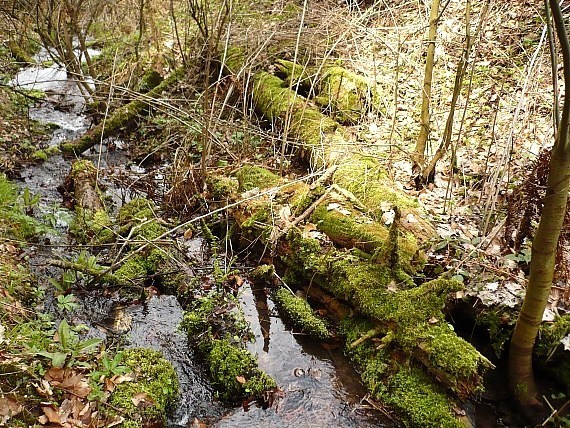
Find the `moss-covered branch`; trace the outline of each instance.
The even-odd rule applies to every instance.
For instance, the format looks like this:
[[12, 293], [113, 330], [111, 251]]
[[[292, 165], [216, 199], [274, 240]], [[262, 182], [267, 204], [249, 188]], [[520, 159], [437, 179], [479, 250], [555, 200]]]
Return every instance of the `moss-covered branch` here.
[[[185, 71], [182, 67], [175, 71], [167, 78], [147, 93], [138, 97], [134, 100], [123, 106], [115, 110], [107, 119], [91, 129], [78, 139], [60, 144], [60, 148], [63, 153], [69, 155], [74, 154], [78, 156], [83, 152], [106, 138], [127, 126], [140, 115], [145, 114], [154, 99], [158, 98], [163, 92], [184, 77]], [[157, 83], [157, 80], [149, 80], [149, 83]]]

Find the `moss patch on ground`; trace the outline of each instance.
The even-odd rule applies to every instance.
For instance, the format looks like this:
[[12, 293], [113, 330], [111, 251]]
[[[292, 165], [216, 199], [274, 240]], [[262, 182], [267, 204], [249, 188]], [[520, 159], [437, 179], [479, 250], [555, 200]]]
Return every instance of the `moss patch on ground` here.
[[136, 426], [148, 426], [152, 423], [163, 425], [167, 409], [173, 405], [179, 393], [179, 382], [172, 364], [163, 358], [162, 354], [153, 350], [141, 348], [124, 350], [123, 357], [123, 364], [132, 370], [135, 377], [134, 381], [121, 383], [117, 385], [110, 398], [109, 403], [122, 410], [131, 424], [136, 423]]

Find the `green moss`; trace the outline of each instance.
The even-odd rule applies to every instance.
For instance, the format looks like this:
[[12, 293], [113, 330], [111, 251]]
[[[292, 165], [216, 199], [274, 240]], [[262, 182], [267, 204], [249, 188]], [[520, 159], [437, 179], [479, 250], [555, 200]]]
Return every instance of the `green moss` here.
[[270, 264], [264, 264], [256, 267], [249, 275], [250, 280], [255, 284], [272, 284], [275, 276], [275, 269], [274, 265]]
[[47, 161], [48, 157], [48, 154], [43, 150], [37, 150], [30, 155], [31, 159], [32, 159], [39, 162], [43, 162]]
[[136, 198], [125, 204], [120, 208], [118, 216], [118, 221], [123, 224], [127, 223], [134, 220], [139, 220], [144, 219], [153, 218], [156, 208], [155, 204], [151, 201], [147, 199], [141, 198]]
[[258, 369], [256, 361], [252, 354], [247, 351], [236, 346], [226, 339], [214, 340], [212, 348], [207, 357], [210, 369], [210, 374], [219, 392], [221, 400], [231, 402], [235, 402], [246, 396], [259, 396], [265, 391], [276, 386], [275, 381], [266, 374]]
[[[311, 217], [312, 222], [316, 224], [319, 230], [326, 234], [336, 243], [348, 248], [355, 247], [372, 254], [376, 250], [381, 248], [389, 237], [388, 229], [380, 223], [376, 222], [355, 210], [351, 215], [346, 215], [336, 210], [329, 210], [325, 204], [321, 204], [316, 208]], [[426, 256], [419, 249], [417, 241], [411, 233], [400, 233], [398, 239], [398, 254], [401, 268], [407, 273], [414, 274], [425, 265]]]
[[76, 214], [73, 222], [70, 227], [70, 230], [73, 234], [76, 240], [81, 243], [87, 243], [91, 242], [99, 244], [109, 242], [113, 239], [114, 235], [112, 228], [112, 222], [108, 214], [105, 210], [98, 210], [94, 212], [92, 210], [86, 209], [76, 206]]
[[351, 192], [372, 211], [376, 220], [380, 220], [383, 214], [382, 206], [388, 204], [397, 206], [401, 209], [417, 209], [418, 205], [417, 201], [405, 195], [400, 191], [394, 188], [394, 184], [389, 180], [383, 168], [378, 161], [370, 157], [360, 156], [355, 155], [350, 157], [349, 161], [343, 163], [339, 166], [334, 175], [334, 181], [340, 186]]
[[259, 188], [261, 189], [271, 187], [277, 184], [281, 181], [280, 177], [264, 168], [253, 166], [245, 166], [240, 168], [236, 174], [239, 185], [239, 191], [243, 192], [251, 190], [255, 188]]
[[208, 179], [208, 183], [212, 193], [214, 199], [223, 201], [229, 198], [237, 192], [239, 185], [234, 178], [222, 177], [214, 177], [210, 176]]
[[299, 215], [309, 208], [313, 202], [315, 198], [316, 192], [311, 191], [310, 187], [302, 183], [297, 184], [299, 185], [290, 186], [288, 189], [293, 191], [293, 194], [290, 199], [289, 203], [292, 209], [293, 215]]
[[[362, 337], [362, 336], [375, 327], [368, 319], [361, 317], [352, 316], [342, 319], [339, 325], [339, 332], [346, 338], [346, 345], [345, 352], [350, 357], [352, 362], [361, 370], [365, 368], [369, 360], [374, 358], [376, 351], [375, 347], [371, 341], [366, 341], [356, 347], [350, 347], [350, 344]], [[380, 378], [374, 382], [381, 381], [383, 377]]]
[[[301, 238], [299, 234], [291, 232], [288, 237], [291, 247], [291, 254], [285, 261], [289, 268], [287, 280], [300, 282], [310, 280], [339, 298], [346, 300], [362, 314], [380, 323], [390, 335], [394, 345], [408, 353], [422, 356], [435, 372], [440, 372], [449, 386], [461, 395], [480, 390], [481, 382], [481, 373], [491, 365], [474, 347], [459, 337], [447, 326], [442, 310], [450, 293], [459, 289], [461, 285], [455, 281], [440, 279], [428, 282], [418, 287], [408, 288], [409, 284], [401, 283], [393, 270], [385, 266], [362, 259], [349, 252], [321, 250], [320, 243], [315, 240]], [[470, 390], [465, 392], [465, 383]]]
[[296, 296], [292, 295], [290, 291], [284, 288], [279, 288], [274, 294], [274, 300], [279, 310], [295, 327], [308, 334], [312, 337], [319, 340], [327, 339], [331, 337], [325, 322], [315, 315], [307, 301]]
[[210, 367], [210, 373], [220, 398], [225, 401], [234, 402], [249, 396], [259, 396], [263, 392], [275, 386], [275, 382], [258, 368], [256, 360], [253, 355], [243, 348], [243, 344], [250, 336], [250, 331], [242, 311], [236, 308], [236, 297], [218, 292], [213, 292], [190, 303], [190, 310], [185, 313], [181, 327], [189, 334], [191, 341]]
[[76, 175], [81, 173], [96, 174], [97, 170], [96, 168], [90, 160], [85, 159], [81, 159], [72, 163], [71, 169], [71, 173], [72, 175]]
[[429, 378], [418, 368], [408, 368], [402, 367], [398, 372], [389, 378], [385, 391], [378, 396], [382, 401], [395, 409], [401, 414], [406, 416], [406, 426], [428, 428], [455, 428], [464, 426], [454, 415], [449, 403], [449, 399], [440, 389], [433, 385]]
[[[123, 364], [131, 369], [135, 376], [135, 380], [131, 382], [125, 382], [117, 385], [109, 400], [110, 404], [121, 409], [128, 420], [145, 425], [151, 423], [164, 423], [167, 409], [174, 404], [179, 392], [179, 382], [175, 371], [171, 363], [164, 359], [160, 353], [149, 349], [137, 348], [124, 351], [123, 356]], [[134, 402], [144, 399], [137, 408]]]
[[122, 206], [119, 211], [118, 222], [123, 225], [127, 224], [131, 226], [131, 238], [136, 239], [153, 240], [165, 234], [168, 230], [162, 225], [161, 225], [156, 217], [156, 207], [153, 202], [143, 198], [137, 198]]
[[163, 80], [163, 78], [158, 72], [151, 68], [146, 71], [143, 75], [139, 83], [138, 87], [138, 91], [143, 93], [147, 92], [152, 89], [159, 85]]
[[201, 297], [189, 303], [188, 309], [185, 313], [181, 328], [187, 332], [193, 339], [203, 353], [208, 353], [212, 345], [212, 339], [227, 336], [240, 338], [238, 340], [247, 340], [250, 335], [249, 327], [242, 312], [236, 308], [237, 302], [235, 297], [229, 294], [214, 291], [206, 296]]
[[561, 346], [561, 340], [565, 337], [570, 334], [570, 315], [568, 314], [556, 318], [553, 323], [543, 323], [540, 328], [537, 344], [534, 351], [538, 356], [545, 357], [554, 353], [556, 349]]
[[368, 108], [367, 102], [371, 97], [372, 91], [367, 79], [338, 66], [326, 68], [321, 80], [319, 96], [314, 99], [318, 104], [330, 111], [334, 118], [342, 123], [354, 124], [358, 122], [366, 112]]
[[141, 255], [136, 255], [132, 256], [124, 262], [121, 266], [114, 274], [115, 281], [119, 284], [124, 284], [128, 285], [133, 283], [133, 281], [138, 280], [142, 280], [148, 276], [149, 272], [149, 267], [147, 262], [145, 258]]

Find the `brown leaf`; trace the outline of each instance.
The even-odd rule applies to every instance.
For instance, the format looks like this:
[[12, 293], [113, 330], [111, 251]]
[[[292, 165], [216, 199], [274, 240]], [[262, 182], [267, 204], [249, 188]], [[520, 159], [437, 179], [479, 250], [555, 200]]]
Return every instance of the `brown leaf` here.
[[50, 423], [55, 423], [61, 425], [62, 421], [60, 415], [53, 407], [49, 406], [42, 406], [42, 409], [45, 415]]
[[35, 383], [31, 384], [35, 387], [38, 394], [44, 397], [49, 397], [53, 395], [53, 391], [50, 384], [47, 380], [43, 379], [41, 379], [39, 384]]
[[116, 384], [112, 379], [106, 378], [104, 379], [105, 385], [105, 390], [109, 392], [113, 392], [115, 390]]
[[104, 426], [108, 428], [119, 425], [120, 424], [125, 420], [123, 417], [119, 416], [115, 416], [114, 418], [107, 420]]
[[61, 382], [59, 386], [62, 388], [67, 389], [73, 389], [76, 385], [80, 383], [83, 376], [82, 374], [78, 374], [72, 373], [70, 377], [68, 377]]
[[247, 382], [245, 378], [242, 376], [236, 376], [236, 380], [241, 384], [245, 384]]
[[54, 381], [63, 382], [64, 379], [69, 376], [69, 370], [67, 369], [53, 367], [48, 370], [44, 376], [45, 379], [49, 381]]
[[131, 374], [121, 375], [116, 375], [111, 378], [111, 380], [116, 384], [114, 385], [118, 385], [125, 382], [129, 382], [134, 380], [134, 377], [131, 372]]
[[144, 408], [153, 406], [155, 403], [152, 397], [150, 397], [147, 393], [143, 392], [142, 392], [135, 394], [131, 400], [135, 407], [140, 408]]
[[11, 417], [15, 416], [21, 412], [23, 408], [16, 400], [6, 397], [0, 397], [0, 416], [5, 417], [3, 416]]
[[85, 398], [90, 394], [91, 390], [86, 380], [82, 380], [82, 381], [78, 383], [70, 390], [69, 391], [78, 397], [83, 398]]
[[193, 234], [193, 230], [190, 228], [184, 232], [184, 238], [188, 240], [192, 238]]

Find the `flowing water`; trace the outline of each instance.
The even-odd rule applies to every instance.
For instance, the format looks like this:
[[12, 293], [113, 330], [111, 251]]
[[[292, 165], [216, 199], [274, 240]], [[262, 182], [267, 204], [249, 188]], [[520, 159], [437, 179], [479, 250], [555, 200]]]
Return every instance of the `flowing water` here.
[[[175, 427], [197, 426], [202, 423], [219, 427], [360, 427], [387, 426], [378, 413], [359, 403], [366, 392], [341, 350], [326, 350], [308, 338], [291, 332], [277, 315], [270, 299], [253, 291], [247, 283], [241, 290], [240, 297], [246, 317], [255, 333], [255, 339], [248, 347], [257, 356], [261, 368], [276, 379], [284, 394], [271, 408], [265, 409], [252, 405], [247, 411], [243, 407], [229, 408], [216, 401], [206, 370], [196, 357], [186, 336], [177, 329], [184, 313], [176, 297], [171, 295], [157, 295], [142, 303], [128, 304], [101, 292], [77, 292], [79, 307], [72, 316], [74, 322], [86, 324], [90, 329], [87, 336], [98, 337], [130, 347], [147, 347], [161, 351], [176, 369], [181, 385], [181, 393], [176, 407], [168, 417], [168, 426]], [[77, 90], [77, 86], [60, 68], [36, 66], [25, 69], [12, 81], [13, 85], [28, 89], [41, 89], [48, 94], [48, 101], [30, 109], [30, 117], [43, 123], [52, 123], [56, 128], [48, 145], [56, 145], [65, 140], [76, 138], [89, 128], [90, 120], [82, 114], [85, 100]], [[28, 187], [33, 194], [40, 194], [42, 199], [36, 215], [50, 216], [52, 225], [61, 233], [49, 239], [56, 248], [65, 248], [66, 238], [65, 232], [74, 214], [62, 206], [62, 197], [58, 189], [62, 185], [70, 167], [68, 162], [60, 156], [52, 156], [46, 163], [28, 167], [21, 172], [21, 188]], [[110, 152], [103, 151], [89, 155], [101, 168], [109, 173], [141, 169], [129, 164], [126, 155], [119, 150]], [[198, 237], [188, 243], [190, 256], [207, 266], [210, 262], [205, 247]], [[106, 191], [118, 205], [128, 192], [109, 184]], [[46, 299], [46, 309], [58, 314], [58, 308]], [[45, 267], [39, 267], [38, 275], [46, 277], [49, 273]], [[55, 254], [44, 249], [42, 258]]]

